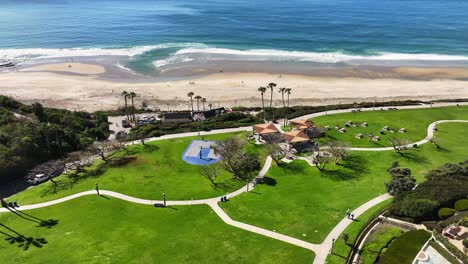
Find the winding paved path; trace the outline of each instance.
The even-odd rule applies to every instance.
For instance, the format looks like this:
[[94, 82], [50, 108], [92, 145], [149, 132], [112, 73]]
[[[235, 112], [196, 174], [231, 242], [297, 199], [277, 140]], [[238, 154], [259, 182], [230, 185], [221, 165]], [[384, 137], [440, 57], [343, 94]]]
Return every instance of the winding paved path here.
[[[211, 207], [214, 212], [227, 224], [252, 232], [314, 251], [316, 255], [313, 264], [324, 264], [331, 247], [332, 239], [337, 239], [340, 235], [352, 221], [344, 217], [332, 230], [321, 244], [314, 244], [262, 228], [233, 220], [221, 209], [218, 204], [220, 197], [216, 197], [208, 199], [196, 200], [166, 201], [166, 205], [192, 205], [205, 204]], [[89, 190], [51, 201], [36, 204], [21, 206], [19, 210], [28, 210], [46, 207], [65, 202], [77, 198], [88, 195], [96, 195], [96, 190]], [[150, 200], [138, 198], [107, 190], [100, 190], [101, 195], [108, 196], [134, 203], [152, 205], [164, 202], [160, 200]], [[356, 218], [369, 209], [381, 202], [391, 198], [389, 194], [384, 194], [367, 202], [352, 211]], [[428, 127], [427, 132], [427, 137], [415, 143], [419, 145], [428, 142], [433, 136], [434, 127], [438, 124], [448, 122], [468, 122], [468, 120], [442, 120], [431, 123]], [[147, 141], [152, 141], [193, 136], [197, 136], [199, 132], [191, 132], [189, 133], [174, 134], [155, 138], [147, 139]], [[202, 132], [203, 135], [243, 131], [250, 131], [252, 127], [243, 127], [239, 128], [215, 130], [207, 132]], [[254, 188], [254, 184], [250, 183], [238, 190], [227, 195], [229, 199]], [[272, 163], [271, 157], [267, 157], [265, 164], [257, 177], [263, 177], [268, 171]], [[381, 151], [394, 150], [390, 147], [388, 148], [352, 148], [352, 150], [361, 151]], [[310, 118], [327, 114], [323, 112], [300, 117], [299, 119], [306, 118]], [[351, 110], [344, 110], [328, 111], [329, 114], [348, 112]], [[407, 109], [416, 108], [423, 108], [419, 106], [413, 106], [409, 107], [398, 107]], [[7, 208], [0, 208], [0, 213], [9, 212]], [[373, 109], [367, 109], [364, 111], [370, 111]], [[130, 143], [133, 144], [139, 142], [137, 141]]]

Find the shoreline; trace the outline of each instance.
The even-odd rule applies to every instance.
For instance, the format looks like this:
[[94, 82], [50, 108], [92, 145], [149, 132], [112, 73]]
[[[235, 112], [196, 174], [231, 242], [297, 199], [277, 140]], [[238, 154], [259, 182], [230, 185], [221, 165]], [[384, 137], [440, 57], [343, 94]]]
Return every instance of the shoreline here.
[[[159, 108], [165, 110], [189, 110], [187, 93], [191, 91], [204, 97], [216, 107], [220, 105], [225, 107], [242, 106], [261, 106], [261, 98], [257, 88], [274, 81], [279, 87], [292, 87], [290, 105], [317, 105], [362, 102], [417, 99], [426, 101], [442, 99], [453, 99], [468, 98], [468, 68], [414, 67], [362, 66], [341, 65], [321, 65], [309, 68], [301, 68], [301, 64], [291, 63], [277, 63], [267, 68], [254, 64], [245, 64], [243, 71], [238, 71], [239, 64], [226, 62], [212, 65], [212, 69], [222, 66], [227, 71], [220, 72], [204, 71], [195, 75], [187, 74], [187, 69], [203, 69], [199, 63], [190, 63], [163, 77], [148, 77], [129, 72], [109, 63], [116, 61], [111, 59], [103, 60], [88, 59], [75, 61], [24, 65], [15, 71], [0, 72], [0, 94], [8, 96], [25, 103], [39, 102], [49, 107], [64, 108], [71, 110], [85, 110], [89, 111], [108, 110], [123, 106], [123, 100], [120, 94], [124, 90], [137, 93], [135, 104], [138, 108], [143, 101], [152, 108]], [[273, 106], [282, 106], [281, 98], [275, 89]], [[266, 92], [265, 101], [268, 102], [270, 92]], [[254, 72], [269, 69], [271, 72]]]

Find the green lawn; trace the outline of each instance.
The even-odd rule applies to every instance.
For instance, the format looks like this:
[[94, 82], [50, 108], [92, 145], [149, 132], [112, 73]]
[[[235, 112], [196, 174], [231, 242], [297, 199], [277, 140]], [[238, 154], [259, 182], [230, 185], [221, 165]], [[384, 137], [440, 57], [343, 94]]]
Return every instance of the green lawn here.
[[364, 264], [374, 264], [378, 258], [381, 253], [388, 247], [393, 240], [397, 238], [403, 234], [402, 230], [398, 228], [386, 225], [380, 225], [372, 232], [364, 245], [360, 254], [360, 261]]
[[[468, 120], [468, 106], [450, 107], [426, 109], [396, 110], [398, 111], [372, 111], [356, 113], [335, 114], [313, 118], [313, 122], [320, 126], [330, 126], [331, 129], [327, 132], [327, 137], [322, 139], [322, 143], [332, 140], [337, 140], [349, 142], [355, 147], [383, 147], [392, 146], [388, 142], [390, 138], [397, 137], [407, 138], [412, 142], [416, 142], [426, 137], [427, 126], [434, 121], [448, 119], [461, 119]], [[384, 136], [378, 133], [384, 126], [388, 126], [392, 129], [397, 131], [401, 128], [406, 128], [408, 133], [396, 133], [386, 132]], [[338, 125], [343, 128], [348, 120], [354, 121], [359, 127], [349, 127], [345, 133], [341, 133], [334, 127]], [[367, 136], [370, 132], [381, 137], [381, 141], [377, 142], [369, 141]], [[360, 139], [355, 138], [356, 134], [363, 134], [364, 138]], [[364, 122], [368, 122], [369, 126], [364, 127], [359, 126]]]
[[[223, 170], [216, 181], [218, 185], [215, 189], [201, 173], [202, 167], [185, 163], [182, 159], [182, 155], [191, 140], [199, 137], [189, 137], [145, 143], [150, 146], [156, 146], [157, 150], [151, 151], [139, 144], [129, 147], [132, 154], [136, 159], [129, 164], [123, 166], [110, 168], [102, 175], [84, 179], [73, 185], [68, 177], [63, 176], [56, 178], [59, 187], [57, 191], [50, 181], [14, 195], [11, 199], [17, 200], [23, 204], [33, 203], [55, 199], [85, 190], [94, 189], [95, 182], [99, 182], [100, 188], [114, 191], [137, 197], [151, 199], [162, 199], [162, 193], [167, 193], [167, 198], [171, 200], [184, 200], [208, 198], [226, 194], [242, 187], [246, 183], [232, 179], [232, 175]], [[262, 146], [248, 144], [246, 148], [250, 152], [257, 154], [263, 164], [266, 158], [266, 152]], [[224, 134], [204, 136], [208, 140], [220, 140], [235, 135], [245, 136], [245, 132]]]
[[423, 230], [413, 230], [415, 231], [410, 231], [404, 234], [395, 240], [389, 247], [387, 251], [383, 254], [379, 260], [378, 264], [391, 264], [400, 263], [402, 264], [411, 263], [417, 255], [423, 246], [431, 236], [427, 231]]
[[354, 209], [371, 199], [385, 192], [384, 183], [390, 179], [387, 170], [393, 161], [399, 161], [401, 166], [411, 168], [413, 174], [419, 181], [423, 180], [423, 175], [430, 170], [448, 162], [458, 162], [466, 159], [466, 148], [468, 141], [465, 135], [468, 124], [458, 123], [440, 124], [436, 137], [441, 149], [437, 150], [433, 144], [426, 144], [416, 149], [412, 149], [403, 154], [398, 154], [392, 151], [378, 152], [353, 152], [351, 158], [339, 166], [329, 166], [328, 171], [321, 175], [316, 168], [311, 167], [304, 161], [297, 160], [282, 167], [272, 167], [267, 175], [266, 184], [259, 184], [253, 192], [243, 194], [221, 205], [233, 219], [251, 224], [314, 243], [320, 243], [334, 226], [344, 217], [346, 209]]
[[[314, 255], [311, 251], [233, 227], [225, 224], [209, 207], [204, 205], [169, 208], [157, 208], [150, 206], [133, 204], [112, 198], [108, 199], [96, 196], [88, 196], [50, 207], [22, 212], [17, 215], [10, 213], [0, 213], [0, 263], [26, 263], [30, 264], [57, 263], [121, 263], [125, 264], [132, 263], [257, 263], [311, 263]], [[17, 239], [22, 236], [32, 241], [28, 249], [16, 242], [11, 244], [6, 239], [12, 238]], [[38, 223], [42, 219], [47, 220], [51, 219], [49, 227], [39, 227]]]
[[[352, 248], [349, 246], [354, 244], [361, 230], [365, 227], [367, 223], [377, 215], [392, 202], [392, 199], [389, 199], [375, 206], [368, 210], [356, 219], [356, 221], [352, 222], [336, 240], [334, 244], [333, 254], [328, 254], [326, 262], [328, 264], [344, 264]], [[346, 245], [342, 237], [344, 233], [348, 234], [348, 241]]]

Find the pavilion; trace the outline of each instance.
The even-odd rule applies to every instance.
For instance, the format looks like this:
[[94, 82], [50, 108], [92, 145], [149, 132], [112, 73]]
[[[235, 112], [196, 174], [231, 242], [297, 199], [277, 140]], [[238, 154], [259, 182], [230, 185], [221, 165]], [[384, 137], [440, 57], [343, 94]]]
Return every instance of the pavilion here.
[[264, 140], [268, 140], [267, 141], [274, 138], [281, 138], [280, 132], [276, 126], [272, 123], [267, 123], [269, 124], [258, 124], [253, 126], [253, 134], [259, 136], [259, 141], [260, 139]]
[[305, 132], [298, 130], [294, 131], [286, 132], [283, 135], [284, 140], [290, 145], [290, 147], [295, 149], [299, 151], [306, 148], [311, 147], [312, 143], [310, 138]]
[[297, 130], [301, 130], [301, 131], [306, 129], [316, 127], [316, 125], [310, 120], [305, 119], [303, 120], [291, 120], [290, 123], [295, 126]]

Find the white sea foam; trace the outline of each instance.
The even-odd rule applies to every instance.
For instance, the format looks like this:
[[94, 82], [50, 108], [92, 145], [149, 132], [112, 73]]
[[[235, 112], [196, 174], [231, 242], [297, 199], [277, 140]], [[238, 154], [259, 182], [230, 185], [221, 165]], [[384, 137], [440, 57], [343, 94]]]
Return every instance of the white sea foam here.
[[127, 48], [80, 48], [58, 49], [31, 48], [29, 49], [0, 49], [0, 59], [9, 60], [43, 59], [46, 58], [75, 57], [104, 56], [123, 56], [132, 57], [152, 50], [176, 47], [184, 48], [185, 47], [194, 47], [201, 48], [205, 45], [196, 43], [167, 43], [165, 44], [146, 46], [139, 46]]
[[181, 55], [200, 58], [223, 59], [256, 60], [290, 61], [304, 61], [328, 63], [334, 63], [354, 61], [367, 60], [394, 61], [400, 61], [404, 60], [413, 61], [468, 61], [468, 57], [466, 56], [434, 54], [415, 54], [393, 53], [387, 53], [383, 52], [372, 55], [365, 56], [361, 55], [351, 55], [339, 52], [308, 52], [294, 51], [272, 50], [264, 50], [260, 49], [252, 50], [238, 50], [215, 48], [191, 48], [184, 48], [176, 52], [175, 55]]

